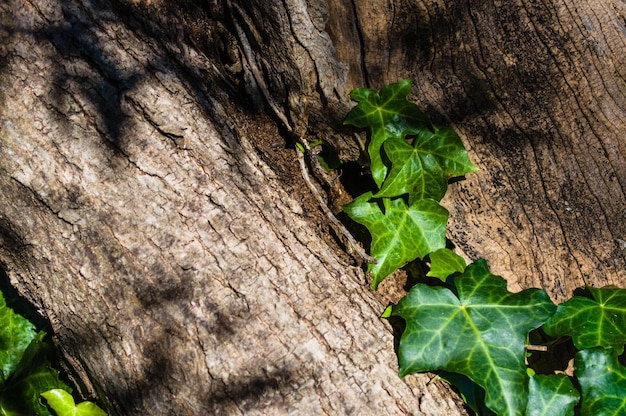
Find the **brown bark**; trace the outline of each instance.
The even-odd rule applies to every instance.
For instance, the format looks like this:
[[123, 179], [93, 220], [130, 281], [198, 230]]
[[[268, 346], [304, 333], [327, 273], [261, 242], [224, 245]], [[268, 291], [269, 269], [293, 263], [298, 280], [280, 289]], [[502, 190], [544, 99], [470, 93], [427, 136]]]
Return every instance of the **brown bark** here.
[[[376, 87], [401, 78], [411, 78], [416, 82], [415, 96], [436, 120], [454, 127], [463, 137], [480, 172], [451, 187], [446, 204], [451, 212], [450, 237], [469, 258], [486, 257], [494, 271], [506, 277], [514, 288], [543, 287], [558, 301], [570, 297], [574, 289], [586, 285], [626, 285], [626, 142], [623, 137], [626, 125], [626, 54], [626, 11], [623, 2], [606, 1], [580, 2], [489, 1], [473, 2], [426, 1], [368, 2], [355, 0], [353, 10], [330, 22], [331, 32], [344, 32], [345, 25], [360, 29], [361, 48], [352, 47], [355, 37], [344, 43], [340, 35], [336, 43], [339, 59], [349, 63], [348, 87], [360, 85], [364, 80]], [[351, 15], [360, 25], [345, 23]]]
[[[273, 122], [259, 112], [253, 117], [231, 101], [237, 86], [224, 78], [218, 51], [229, 61], [226, 29], [205, 15], [196, 28], [214, 30], [199, 40], [208, 42], [206, 55], [189, 44], [193, 22], [183, 21], [179, 11], [122, 3], [96, 5], [91, 2], [15, 1], [0, 6], [3, 21], [0, 124], [0, 186], [3, 196], [0, 206], [0, 258], [14, 285], [50, 320], [57, 344], [87, 397], [100, 396], [113, 415], [237, 414], [460, 414], [459, 405], [440, 384], [427, 375], [399, 380], [390, 328], [378, 317], [384, 306], [367, 290], [361, 270], [350, 264], [339, 249], [326, 243], [314, 221], [318, 208], [299, 197], [305, 189], [294, 150], [287, 150]], [[266, 150], [289, 156], [284, 166], [270, 166], [258, 156], [251, 143], [266, 142]], [[265, 98], [248, 85], [249, 73], [236, 68], [237, 62], [226, 62], [244, 87], [247, 103]]]
[[[625, 57], [626, 10], [620, 2], [593, 2], [583, 5], [573, 2], [490, 2], [396, 1], [380, 2], [328, 0], [326, 9], [318, 2], [308, 2], [309, 19], [294, 19], [290, 26], [274, 26], [271, 35], [254, 38], [260, 55], [266, 50], [285, 47], [287, 57], [301, 57], [291, 62], [273, 62], [263, 74], [269, 85], [277, 74], [298, 72], [272, 89], [278, 93], [294, 90], [291, 83], [295, 81], [304, 99], [283, 99], [299, 132], [305, 129], [300, 122], [313, 113], [315, 121], [304, 125], [309, 131], [335, 143], [345, 159], [353, 158], [340, 139], [323, 130], [325, 118], [337, 131], [337, 111], [351, 88], [367, 85], [376, 88], [406, 77], [416, 81], [415, 97], [437, 122], [452, 126], [463, 136], [480, 171], [451, 188], [446, 204], [451, 211], [450, 238], [469, 259], [487, 257], [494, 271], [508, 278], [512, 288], [543, 287], [559, 302], [571, 296], [574, 289], [587, 285], [626, 284], [626, 146], [622, 136], [626, 120]], [[250, 1], [243, 21], [264, 21], [267, 1]], [[332, 53], [320, 53], [318, 48], [308, 47], [313, 36], [325, 40], [327, 33], [332, 40]], [[320, 55], [329, 57], [330, 64], [317, 65]], [[330, 77], [337, 80], [331, 90], [324, 81]], [[281, 9], [283, 2], [276, 2], [270, 10]]]
[[[63, 354], [89, 394], [98, 393], [115, 414], [457, 414], [462, 411], [429, 376], [397, 379], [390, 330], [378, 317], [383, 305], [366, 289], [361, 272], [335, 246], [313, 200], [304, 196], [296, 152], [282, 147], [296, 136], [324, 138], [335, 146], [346, 161], [359, 159], [359, 143], [340, 123], [350, 105], [346, 93], [355, 86], [378, 87], [407, 76], [416, 81], [415, 97], [437, 122], [452, 125], [461, 134], [481, 171], [451, 186], [446, 205], [451, 210], [450, 238], [468, 258], [486, 257], [493, 271], [508, 278], [513, 288], [543, 286], [559, 301], [582, 285], [622, 284], [626, 279], [625, 145], [619, 134], [625, 124], [624, 40], [626, 11], [616, 2], [573, 3], [418, 1], [271, 0], [194, 2], [41, 0], [1, 4], [0, 83], [0, 190], [0, 258], [16, 287], [49, 317]], [[332, 199], [342, 189], [328, 189]]]

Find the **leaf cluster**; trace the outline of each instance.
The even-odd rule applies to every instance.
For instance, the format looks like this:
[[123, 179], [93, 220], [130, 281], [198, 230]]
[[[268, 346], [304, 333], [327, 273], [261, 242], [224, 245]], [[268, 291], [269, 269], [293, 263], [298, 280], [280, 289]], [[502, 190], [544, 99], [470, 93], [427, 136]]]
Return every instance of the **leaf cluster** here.
[[409, 79], [383, 87], [379, 92], [365, 88], [352, 90], [350, 97], [359, 103], [347, 114], [344, 123], [370, 129], [371, 137], [368, 146], [371, 174], [379, 189], [357, 197], [354, 201], [342, 207], [343, 211], [355, 221], [366, 226], [372, 236], [371, 255], [379, 261], [367, 267], [372, 277], [372, 288], [376, 289], [379, 283], [395, 270], [418, 258], [422, 259], [430, 253], [445, 248], [445, 236], [448, 212], [440, 203], [447, 190], [448, 181], [451, 177], [460, 176], [475, 170], [459, 137], [452, 129], [434, 127], [426, 114], [406, 98], [412, 85]]
[[[52, 352], [52, 347], [45, 340], [46, 333], [37, 330], [34, 324], [24, 317], [14, 312], [7, 304], [2, 292], [0, 290], [0, 416], [53, 416], [52, 409], [59, 416], [106, 416], [105, 412], [92, 403], [86, 402], [74, 407], [74, 400], [70, 394], [72, 389], [59, 378], [59, 372], [53, 368], [50, 359]], [[42, 398], [48, 400], [46, 404]]]
[[[481, 259], [468, 265], [463, 273], [455, 274], [446, 285], [434, 287], [421, 283], [413, 287], [407, 296], [387, 309], [384, 315], [391, 319], [400, 318], [406, 323], [397, 349], [401, 376], [422, 371], [443, 371], [443, 378], [457, 386], [470, 405], [478, 414], [491, 415], [626, 415], [626, 369], [618, 360], [626, 342], [623, 323], [626, 318], [626, 290], [612, 287], [590, 289], [593, 298], [577, 296], [555, 307], [544, 290], [530, 289], [517, 293], [507, 292], [505, 280], [490, 273], [485, 261]], [[535, 374], [526, 364], [529, 333], [539, 327], [553, 340], [570, 338], [579, 350], [574, 356], [574, 379], [562, 374]], [[547, 347], [552, 347], [550, 340], [546, 340]]]
[[[544, 290], [530, 289], [517, 293], [508, 292], [505, 279], [491, 273], [482, 258], [467, 266], [464, 259], [445, 247], [445, 234], [448, 212], [440, 203], [451, 177], [464, 175], [475, 170], [460, 139], [452, 130], [432, 126], [427, 116], [406, 98], [411, 88], [411, 81], [405, 80], [382, 88], [379, 92], [369, 89], [355, 89], [349, 96], [358, 103], [346, 117], [345, 123], [370, 130], [369, 152], [372, 175], [378, 189], [361, 195], [342, 208], [351, 218], [367, 227], [372, 237], [371, 255], [379, 261], [368, 266], [373, 288], [396, 269], [416, 259], [428, 259], [431, 267], [427, 275], [441, 278], [441, 284], [436, 286], [419, 283], [396, 305], [390, 305], [382, 315], [393, 323], [401, 322], [402, 333], [397, 348], [400, 377], [417, 372], [438, 371], [443, 378], [456, 386], [472, 409], [481, 415], [626, 415], [626, 369], [618, 360], [626, 342], [626, 290], [612, 287], [588, 289], [590, 297], [576, 296], [556, 307]], [[527, 366], [529, 334], [539, 328], [553, 340], [571, 338], [578, 351], [574, 358], [574, 378], [561, 374], [537, 374]]]

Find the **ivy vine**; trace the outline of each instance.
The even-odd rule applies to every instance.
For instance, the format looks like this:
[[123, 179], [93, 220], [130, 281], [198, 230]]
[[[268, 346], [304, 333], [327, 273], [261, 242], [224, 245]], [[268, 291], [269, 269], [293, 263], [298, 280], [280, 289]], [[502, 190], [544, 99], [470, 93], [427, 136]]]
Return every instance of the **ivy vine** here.
[[[576, 296], [556, 307], [544, 290], [530, 289], [517, 293], [508, 292], [505, 279], [491, 273], [482, 258], [466, 266], [465, 260], [446, 247], [446, 228], [449, 212], [440, 204], [450, 179], [476, 171], [459, 136], [451, 129], [433, 126], [428, 116], [406, 98], [413, 87], [409, 79], [385, 86], [380, 91], [364, 88], [354, 89], [349, 95], [357, 104], [346, 117], [345, 124], [370, 130], [368, 149], [371, 173], [377, 188], [358, 197], [341, 208], [351, 219], [365, 226], [371, 235], [370, 253], [378, 262], [367, 266], [373, 290], [394, 271], [417, 259], [428, 262], [428, 275], [441, 279], [439, 285], [415, 284], [404, 298], [384, 311], [383, 316], [393, 322], [403, 322], [397, 353], [400, 377], [417, 372], [438, 371], [442, 378], [455, 385], [471, 408], [479, 415], [519, 416], [542, 415], [626, 415], [626, 368], [618, 361], [626, 342], [626, 290], [613, 287], [588, 288], [589, 297]], [[539, 328], [550, 338], [545, 341], [545, 348], [551, 348], [560, 340], [571, 338], [576, 349], [573, 376], [558, 373], [538, 374], [527, 366], [529, 335]]]

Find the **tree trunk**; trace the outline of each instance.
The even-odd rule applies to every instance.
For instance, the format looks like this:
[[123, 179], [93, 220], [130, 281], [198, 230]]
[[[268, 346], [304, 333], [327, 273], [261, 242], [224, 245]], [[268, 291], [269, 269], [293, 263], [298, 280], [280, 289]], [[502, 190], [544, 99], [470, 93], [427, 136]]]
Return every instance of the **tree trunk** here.
[[[15, 1], [0, 6], [2, 21], [1, 128], [0, 201], [1, 259], [14, 285], [49, 318], [58, 346], [87, 397], [99, 396], [113, 415], [301, 414], [460, 414], [458, 401], [430, 375], [399, 380], [390, 328], [379, 318], [384, 306], [366, 287], [362, 273], [332, 241], [302, 177], [295, 151], [287, 149], [274, 122], [261, 113], [252, 114], [241, 103], [261, 105], [263, 97], [228, 49], [232, 35], [205, 11], [163, 5], [97, 4], [93, 2]], [[274, 156], [268, 163], [258, 156], [252, 143]], [[197, 34], [207, 52], [198, 51], [188, 42]], [[214, 18], [227, 22], [227, 11], [213, 10]], [[231, 101], [239, 96], [237, 81], [246, 97], [239, 103]], [[186, 21], [197, 11], [199, 22]], [[231, 72], [218, 60], [221, 53]]]
[[[359, 141], [340, 126], [350, 104], [346, 92], [356, 86], [378, 87], [404, 77], [416, 80], [416, 97], [437, 122], [453, 125], [462, 136], [481, 171], [452, 186], [446, 203], [451, 212], [450, 238], [467, 258], [486, 257], [494, 271], [508, 278], [513, 288], [543, 286], [559, 301], [582, 285], [624, 284], [626, 276], [625, 142], [618, 136], [626, 122], [624, 34], [626, 9], [616, 2], [579, 5], [569, 0], [560, 5], [518, 0], [507, 4], [427, 1], [353, 2], [343, 0], [163, 1], [9, 0], [0, 6], [0, 153], [0, 259], [15, 286], [50, 319], [58, 346], [86, 396], [100, 396], [112, 414], [463, 414], [463, 410], [439, 382], [426, 375], [399, 380], [397, 376], [391, 331], [378, 317], [385, 304], [367, 289], [362, 272], [332, 239], [323, 211], [302, 178], [297, 151], [287, 148], [294, 137], [320, 137], [335, 146], [345, 161], [359, 160]], [[346, 197], [344, 190], [324, 183], [331, 207]]]
[[[403, 78], [414, 79], [416, 97], [437, 121], [454, 127], [470, 148], [470, 155], [480, 171], [452, 187], [445, 202], [450, 211], [450, 238], [468, 258], [486, 257], [494, 272], [506, 277], [513, 289], [544, 287], [557, 302], [570, 297], [574, 289], [584, 286], [626, 285], [626, 142], [623, 136], [626, 126], [626, 3], [614, 1], [533, 1], [529, 0], [472, 2], [431, 0], [399, 2], [354, 2], [354, 8], [340, 20], [329, 20], [330, 33], [343, 31], [344, 26], [354, 27], [361, 42], [357, 48], [337, 37], [338, 58], [349, 63], [348, 87], [357, 86], [365, 81], [374, 87]], [[345, 23], [351, 14], [360, 25]]]

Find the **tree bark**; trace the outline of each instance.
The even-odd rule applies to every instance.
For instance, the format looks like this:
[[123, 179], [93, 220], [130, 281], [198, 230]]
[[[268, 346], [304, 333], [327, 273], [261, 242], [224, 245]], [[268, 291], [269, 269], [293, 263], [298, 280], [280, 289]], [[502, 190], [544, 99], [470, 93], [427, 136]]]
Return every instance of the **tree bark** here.
[[[0, 202], [1, 260], [15, 286], [49, 319], [62, 355], [87, 398], [99, 397], [113, 415], [293, 414], [460, 414], [459, 401], [429, 375], [399, 380], [390, 328], [378, 317], [384, 306], [366, 288], [362, 273], [314, 224], [320, 208], [300, 196], [309, 194], [299, 171], [296, 153], [286, 147], [274, 122], [261, 113], [251, 114], [241, 107], [268, 100], [250, 78], [227, 53], [231, 36], [218, 20], [210, 19], [207, 10], [196, 28], [187, 19], [196, 12], [191, 5], [174, 6], [62, 1], [10, 2], [0, 6], [2, 19], [1, 122]], [[283, 166], [269, 166], [255, 151], [252, 142], [282, 156]], [[194, 29], [213, 30], [198, 39], [209, 43], [206, 55], [190, 44]], [[246, 93], [240, 103], [230, 101]]]
[[[15, 286], [50, 319], [57, 344], [86, 397], [100, 396], [112, 414], [464, 414], [463, 409], [441, 384], [427, 375], [398, 380], [390, 328], [378, 318], [384, 304], [367, 290], [363, 273], [335, 244], [318, 205], [302, 179], [296, 151], [284, 147], [297, 136], [322, 138], [336, 147], [344, 161], [358, 161], [361, 141], [340, 126], [350, 104], [346, 92], [359, 85], [375, 88], [404, 77], [416, 80], [415, 97], [437, 122], [451, 125], [460, 133], [481, 171], [451, 186], [446, 204], [451, 212], [450, 238], [467, 258], [485, 257], [494, 271], [508, 278], [513, 289], [541, 285], [560, 301], [582, 285], [624, 284], [626, 264], [625, 146], [619, 135], [625, 124], [624, 38], [626, 9], [615, 1], [582, 5], [572, 2], [484, 2], [296, 0], [181, 2], [141, 1], [11, 0], [0, 6], [0, 152], [0, 259]], [[336, 184], [324, 184], [330, 201], [347, 197]]]
[[[506, 277], [512, 288], [544, 287], [557, 302], [570, 297], [575, 289], [585, 285], [600, 286], [626, 284], [626, 142], [623, 137], [626, 120], [626, 55], [626, 6], [621, 2], [531, 1], [527, 0], [471, 2], [427, 0], [423, 1], [371, 2], [354, 1], [354, 8], [339, 19], [329, 21], [329, 32], [341, 32], [350, 16], [363, 25], [349, 24], [359, 35], [344, 43], [340, 35], [335, 43], [339, 59], [349, 64], [348, 87], [359, 86], [363, 81], [377, 88], [396, 79], [411, 78], [416, 82], [415, 96], [437, 121], [454, 127], [466, 142], [480, 171], [451, 187], [446, 204], [450, 211], [450, 238], [469, 259], [485, 257], [494, 271]], [[361, 40], [359, 48], [351, 47], [355, 39]]]

